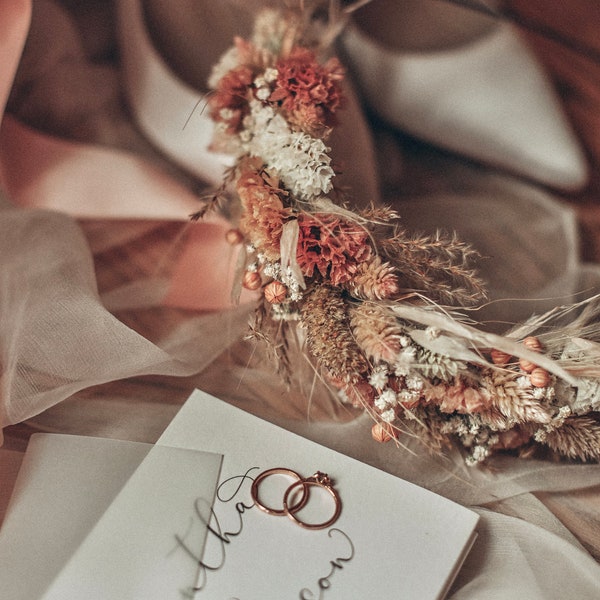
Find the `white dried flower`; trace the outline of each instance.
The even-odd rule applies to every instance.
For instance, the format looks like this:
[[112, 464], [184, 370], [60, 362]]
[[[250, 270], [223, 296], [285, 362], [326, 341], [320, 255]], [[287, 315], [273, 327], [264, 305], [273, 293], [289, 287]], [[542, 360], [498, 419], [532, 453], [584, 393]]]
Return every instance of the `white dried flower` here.
[[383, 410], [387, 408], [396, 404], [397, 400], [396, 394], [391, 388], [386, 388], [374, 401], [375, 406], [380, 410]]
[[424, 383], [421, 377], [416, 374], [409, 375], [405, 380], [407, 388], [418, 392], [423, 391]]
[[404, 348], [405, 347], [409, 346], [411, 343], [411, 339], [409, 336], [403, 335], [398, 338], [398, 339], [400, 346]]
[[264, 80], [268, 83], [272, 83], [273, 82], [277, 79], [278, 75], [278, 71], [276, 68], [270, 67], [265, 70], [265, 71], [263, 75]]
[[388, 373], [387, 367], [383, 365], [378, 365], [372, 372], [369, 378], [370, 385], [377, 389], [383, 389], [387, 384], [389, 378]]
[[271, 315], [274, 320], [279, 321], [300, 321], [300, 313], [290, 307], [289, 303], [280, 303], [271, 305]]
[[381, 416], [380, 414], [382, 420], [387, 423], [391, 423], [395, 420], [396, 416], [394, 409], [388, 409], [381, 413]]
[[405, 389], [398, 392], [398, 399], [402, 402], [412, 402], [417, 400], [420, 398], [420, 394], [418, 392]]
[[472, 447], [471, 454], [466, 459], [466, 464], [469, 466], [473, 466], [478, 464], [482, 462], [490, 455], [491, 451], [489, 445], [475, 445]]
[[233, 110], [229, 108], [221, 108], [219, 111], [219, 116], [224, 120], [228, 120], [232, 118], [233, 118], [234, 114]]
[[411, 370], [410, 366], [408, 364], [399, 362], [394, 365], [394, 374], [399, 377], [406, 376], [410, 374]]
[[276, 171], [284, 184], [298, 199], [309, 200], [332, 191], [335, 174], [330, 164], [331, 160], [328, 154], [330, 150], [321, 139], [312, 137], [304, 132], [292, 131], [287, 121], [270, 106], [253, 99], [249, 102], [250, 115], [244, 122], [246, 128], [253, 133], [251, 139], [244, 143], [244, 149], [248, 154], [261, 157], [267, 165]]
[[266, 87], [258, 87], [255, 93], [255, 94], [257, 98], [258, 99], [262, 101], [267, 101], [270, 95], [271, 95], [271, 91], [270, 88]]
[[411, 345], [406, 347], [399, 353], [398, 358], [398, 364], [409, 364], [413, 363], [417, 355], [417, 348]]
[[263, 272], [265, 276], [270, 278], [277, 279], [279, 269], [277, 268], [275, 263], [266, 262], [263, 266]]

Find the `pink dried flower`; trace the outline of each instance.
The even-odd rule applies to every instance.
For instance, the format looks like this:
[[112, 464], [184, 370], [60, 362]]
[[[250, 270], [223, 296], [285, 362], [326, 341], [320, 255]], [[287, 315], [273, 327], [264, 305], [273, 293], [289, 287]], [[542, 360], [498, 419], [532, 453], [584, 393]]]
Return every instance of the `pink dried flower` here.
[[355, 407], [362, 408], [372, 406], [376, 393], [373, 387], [365, 380], [360, 380], [355, 383], [345, 386], [343, 390], [351, 404]]
[[372, 252], [367, 232], [358, 225], [345, 221], [333, 214], [300, 214], [298, 218], [299, 228], [299, 237], [297, 255], [297, 261], [304, 274], [308, 277], [312, 277], [316, 268], [323, 278], [329, 278], [332, 284], [336, 286], [349, 280], [356, 271], [358, 264], [370, 259]]
[[467, 414], [480, 412], [487, 408], [486, 398], [483, 390], [476, 388], [466, 386], [461, 382], [456, 382], [452, 385], [448, 386], [434, 386], [439, 389], [432, 390], [428, 395], [428, 400], [433, 400], [438, 402], [441, 411], [447, 413], [457, 412], [463, 414]]
[[326, 371], [324, 374], [325, 380], [335, 388], [343, 393], [347, 401], [355, 408], [364, 408], [372, 406], [377, 393], [375, 389], [365, 378], [361, 378], [356, 381], [349, 384], [345, 379], [335, 376], [330, 372]]
[[248, 100], [248, 91], [253, 81], [253, 71], [244, 65], [228, 71], [218, 82], [214, 93], [209, 99], [210, 114], [214, 121], [226, 124], [226, 133], [235, 133], [240, 130], [242, 120], [249, 113]]
[[343, 105], [343, 96], [339, 82], [343, 77], [343, 70], [338, 60], [333, 58], [323, 65], [318, 63], [315, 56], [310, 50], [303, 48], [295, 48], [288, 56], [279, 60], [276, 65], [278, 74], [274, 90], [269, 99], [272, 102], [278, 102], [289, 115], [290, 120], [306, 131], [313, 131], [325, 127], [330, 127], [336, 124], [334, 113]]
[[242, 172], [237, 182], [236, 189], [241, 201], [244, 211], [240, 221], [240, 228], [268, 259], [276, 261], [279, 257], [281, 236], [283, 224], [290, 214], [290, 210], [284, 206], [280, 196], [282, 191], [269, 185], [261, 175], [250, 167], [248, 170]]

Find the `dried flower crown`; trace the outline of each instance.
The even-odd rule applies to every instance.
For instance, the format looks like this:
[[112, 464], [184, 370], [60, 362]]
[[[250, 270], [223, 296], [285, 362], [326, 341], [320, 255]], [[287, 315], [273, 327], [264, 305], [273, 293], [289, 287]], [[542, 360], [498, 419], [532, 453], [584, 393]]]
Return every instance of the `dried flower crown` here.
[[496, 450], [518, 448], [524, 453], [539, 444], [560, 455], [585, 461], [600, 459], [600, 334], [594, 324], [598, 311], [595, 299], [532, 319], [503, 336], [486, 333], [446, 307], [474, 305], [485, 298], [484, 288], [471, 266], [476, 253], [454, 236], [411, 236], [399, 226], [397, 213], [383, 206], [353, 211], [339, 201], [335, 168], [326, 142], [344, 105], [342, 64], [335, 58], [321, 61], [318, 43], [322, 33], [313, 13], [266, 10], [258, 15], [251, 40], [238, 39], [215, 66], [210, 81], [209, 110], [215, 125], [214, 148], [234, 154], [237, 162], [227, 173], [222, 188], [197, 218], [229, 190], [240, 205], [239, 224], [228, 233], [229, 242], [242, 244], [239, 286], [262, 291], [252, 332], [272, 345], [283, 370], [290, 368], [285, 337], [298, 322], [303, 330], [306, 351], [320, 374], [344, 401], [363, 408], [373, 416], [372, 436], [379, 442], [414, 434], [436, 452], [456, 440], [467, 450], [467, 464], [478, 464]]

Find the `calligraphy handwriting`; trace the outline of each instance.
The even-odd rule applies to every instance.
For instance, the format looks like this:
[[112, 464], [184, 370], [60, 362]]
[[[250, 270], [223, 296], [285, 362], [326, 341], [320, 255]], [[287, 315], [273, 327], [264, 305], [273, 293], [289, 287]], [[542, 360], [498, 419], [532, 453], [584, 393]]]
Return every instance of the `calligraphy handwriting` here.
[[[183, 598], [194, 600], [196, 594], [204, 589], [207, 583], [209, 572], [213, 572], [223, 568], [226, 558], [226, 547], [231, 541], [242, 533], [244, 525], [243, 516], [247, 510], [253, 508], [255, 504], [246, 504], [240, 501], [235, 503], [235, 511], [238, 517], [237, 528], [231, 531], [223, 531], [218, 517], [215, 511], [205, 499], [199, 498], [194, 501], [194, 516], [205, 526], [208, 533], [207, 544], [210, 539], [216, 540], [219, 557], [213, 564], [209, 564], [203, 557], [198, 556], [186, 541], [187, 534], [183, 536], [175, 535], [176, 542], [196, 564], [198, 568], [195, 585], [182, 591]], [[217, 489], [217, 498], [224, 503], [232, 501], [240, 491], [243, 485], [247, 480], [252, 481], [249, 473], [258, 467], [253, 467], [247, 470], [245, 474], [232, 477], [222, 482]], [[239, 479], [232, 493], [226, 494], [224, 488]], [[209, 515], [208, 519], [204, 516], [207, 511]], [[202, 512], [202, 508], [209, 509]]]
[[[239, 500], [234, 503], [234, 512], [237, 517], [235, 525], [231, 530], [224, 530], [216, 512], [206, 500], [199, 498], [194, 501], [194, 514], [190, 528], [183, 536], [175, 535], [177, 545], [193, 560], [197, 567], [195, 584], [180, 592], [185, 600], [194, 600], [197, 594], [206, 588], [209, 573], [222, 569], [225, 565], [227, 548], [242, 532], [244, 528], [244, 516], [246, 512], [255, 507], [255, 504], [247, 504]], [[330, 528], [327, 533], [330, 539], [339, 538], [344, 542], [346, 552], [329, 562], [330, 569], [327, 575], [317, 580], [318, 595], [309, 588], [303, 588], [299, 593], [299, 600], [322, 600], [323, 596], [332, 586], [332, 579], [337, 571], [343, 570], [345, 564], [351, 562], [355, 555], [355, 549], [352, 541], [346, 533], [337, 528]], [[224, 504], [234, 501], [242, 489], [244, 483], [254, 481], [249, 473], [258, 467], [252, 467], [243, 474], [228, 478], [218, 486], [216, 496], [219, 501]], [[201, 524], [207, 532], [207, 545], [211, 540], [217, 545], [210, 562], [191, 547], [188, 540], [192, 526], [194, 521]]]
[[323, 595], [331, 586], [331, 579], [337, 570], [342, 570], [344, 567], [343, 563], [350, 562], [354, 557], [355, 552], [353, 543], [347, 534], [341, 530], [336, 528], [333, 528], [328, 531], [328, 535], [331, 539], [333, 533], [339, 534], [346, 540], [349, 553], [347, 556], [337, 558], [329, 563], [331, 567], [330, 572], [324, 577], [319, 578], [317, 582], [319, 593], [317, 597], [315, 597], [313, 591], [307, 588], [303, 588], [300, 592], [299, 596], [300, 600], [315, 600], [315, 598], [319, 600], [323, 599]]

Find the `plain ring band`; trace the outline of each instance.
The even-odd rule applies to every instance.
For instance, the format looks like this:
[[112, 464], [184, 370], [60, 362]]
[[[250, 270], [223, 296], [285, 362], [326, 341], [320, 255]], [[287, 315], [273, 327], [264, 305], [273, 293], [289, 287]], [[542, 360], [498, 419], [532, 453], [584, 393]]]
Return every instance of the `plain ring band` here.
[[[282, 468], [274, 468], [264, 471], [257, 476], [254, 480], [251, 487], [251, 496], [257, 507], [265, 513], [277, 516], [282, 516], [289, 513], [289, 508], [285, 506], [281, 509], [272, 508], [262, 503], [259, 499], [259, 486], [262, 481], [271, 475], [280, 474], [287, 475], [298, 480], [291, 486], [296, 486], [305, 480], [297, 473], [291, 469], [280, 467]], [[307, 488], [303, 487], [303, 494], [300, 498], [297, 503], [293, 504], [290, 510], [299, 510], [306, 505], [308, 498]], [[285, 496], [287, 498], [287, 491]]]

